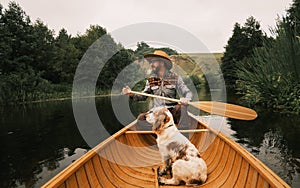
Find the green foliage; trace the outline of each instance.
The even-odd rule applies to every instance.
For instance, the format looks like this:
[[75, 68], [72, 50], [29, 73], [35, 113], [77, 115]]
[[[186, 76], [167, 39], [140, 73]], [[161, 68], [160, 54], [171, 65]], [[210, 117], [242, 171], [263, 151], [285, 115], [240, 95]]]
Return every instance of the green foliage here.
[[143, 58], [145, 54], [153, 53], [156, 50], [161, 50], [165, 52], [169, 55], [176, 55], [178, 54], [177, 51], [167, 47], [161, 48], [155, 48], [151, 47], [146, 43], [143, 41], [138, 43], [137, 44], [137, 48], [134, 52], [135, 58], [136, 59], [140, 61], [142, 61]]
[[193, 87], [197, 88], [201, 88], [201, 87], [203, 84], [201, 80], [198, 75], [193, 74], [193, 75], [188, 76], [190, 77], [184, 78], [185, 85], [186, 84], [189, 88], [193, 88]]
[[240, 26], [237, 22], [234, 27], [233, 34], [225, 48], [225, 52], [222, 58], [222, 62], [221, 67], [226, 84], [230, 87], [234, 87], [235, 82], [238, 78], [236, 74], [236, 68], [241, 66], [242, 60], [248, 57], [252, 54], [254, 48], [263, 46], [263, 40], [266, 40], [266, 37], [261, 30], [259, 22], [257, 21], [251, 15], [246, 21], [245, 26]]
[[222, 59], [222, 69], [226, 81], [234, 86], [238, 93], [243, 95], [242, 99], [249, 105], [258, 105], [284, 112], [300, 113], [300, 66], [299, 62], [300, 56], [300, 48], [298, 39], [300, 28], [300, 0], [294, 0], [294, 1], [286, 17], [279, 21], [277, 27], [273, 32], [276, 36], [275, 39], [265, 37], [259, 29], [259, 24], [252, 18], [248, 20], [243, 29], [238, 23], [235, 26], [233, 35], [228, 42], [224, 56]]
[[134, 51], [135, 59], [139, 61], [143, 61], [143, 58], [145, 54], [148, 54], [154, 51], [154, 48], [151, 47], [146, 43], [142, 41], [143, 42], [137, 43], [137, 49]]
[[265, 107], [285, 112], [300, 113], [300, 66], [299, 62], [300, 56], [300, 44], [294, 33], [286, 22], [283, 21], [278, 27], [276, 31], [277, 37], [275, 41], [271, 42], [266, 41], [263, 47], [255, 49], [253, 54], [250, 58], [243, 60], [237, 72], [239, 79], [237, 82], [237, 88], [240, 94], [243, 94], [243, 99], [251, 105], [258, 104]]
[[144, 79], [135, 84], [133, 88], [132, 89], [132, 90], [137, 91], [142, 91], [145, 87], [147, 79]]
[[[11, 2], [5, 11], [0, 3], [0, 101], [0, 105], [4, 104], [17, 103], [51, 98], [64, 97], [70, 97], [73, 80], [77, 66], [83, 55], [95, 41], [107, 33], [105, 29], [97, 25], [91, 25], [84, 34], [73, 37], [67, 33], [66, 29], [61, 29], [57, 37], [55, 37], [53, 32], [40, 19], [33, 23], [30, 19], [17, 3]], [[104, 68], [98, 82], [97, 89], [99, 93], [110, 89], [118, 73], [133, 60], [133, 51], [125, 49], [111, 40], [106, 50], [117, 49], [121, 51], [111, 58]], [[102, 54], [106, 52], [98, 52]], [[128, 74], [133, 73], [129, 71]]]
[[74, 39], [69, 35], [65, 29], [61, 29], [58, 36], [57, 37], [54, 41], [53, 50], [53, 62], [51, 68], [49, 72], [50, 73], [48, 78], [54, 83], [72, 83], [76, 68], [78, 63], [80, 59], [80, 55], [78, 55], [82, 53], [74, 44]]
[[169, 56], [174, 55], [178, 55], [177, 51], [167, 47], [163, 47], [165, 48], [157, 48], [157, 50], [161, 50], [167, 53]]
[[294, 0], [291, 6], [287, 11], [286, 21], [290, 27], [293, 32], [298, 36], [300, 35], [300, 0]]
[[41, 98], [41, 93], [49, 93], [50, 83], [49, 76], [48, 76], [51, 70], [53, 53], [53, 48], [52, 44], [54, 39], [53, 34], [39, 19], [33, 24], [30, 19], [17, 3], [11, 2], [3, 13], [1, 10], [0, 25], [0, 52], [1, 59], [0, 68], [0, 78], [1, 82], [0, 87], [0, 104], [5, 104], [19, 102], [23, 102], [29, 100], [35, 100]]
[[30, 24], [30, 19], [25, 13], [18, 5], [14, 3], [9, 3], [9, 9], [4, 11], [1, 17], [0, 34], [0, 49], [1, 53], [0, 57], [1, 59], [1, 63], [0, 68], [2, 73], [8, 73], [12, 71], [18, 71], [26, 68], [27, 64], [33, 59], [29, 55], [33, 48], [32, 45], [32, 27]]
[[73, 40], [72, 42], [81, 53], [79, 55], [79, 60], [83, 55], [93, 43], [97, 40], [102, 36], [106, 34], [107, 34], [106, 29], [105, 29], [98, 25], [90, 25], [90, 28], [86, 30], [86, 32], [82, 35], [77, 35], [77, 37], [73, 38]]
[[31, 69], [26, 72], [20, 73], [13, 73], [6, 75], [0, 75], [0, 104], [3, 105], [22, 103], [32, 101], [43, 100], [53, 98], [59, 98], [63, 97], [70, 96], [71, 90], [71, 85], [67, 84], [52, 84], [47, 80], [41, 78], [41, 75], [36, 73]]
[[115, 83], [115, 80], [122, 70], [128, 65], [133, 62], [134, 59], [133, 52], [125, 49], [122, 49], [116, 53], [105, 65], [103, 68], [99, 77], [97, 85], [99, 89], [103, 91], [110, 90], [112, 89], [113, 84], [117, 84], [116, 85], [115, 87], [122, 89], [121, 88], [126, 86], [128, 82], [133, 81], [130, 79], [134, 79], [135, 75], [135, 73], [139, 68], [139, 66], [131, 67], [131, 69], [125, 69], [126, 72], [123, 72], [124, 76], [122, 76], [122, 80], [119, 80], [119, 82]]

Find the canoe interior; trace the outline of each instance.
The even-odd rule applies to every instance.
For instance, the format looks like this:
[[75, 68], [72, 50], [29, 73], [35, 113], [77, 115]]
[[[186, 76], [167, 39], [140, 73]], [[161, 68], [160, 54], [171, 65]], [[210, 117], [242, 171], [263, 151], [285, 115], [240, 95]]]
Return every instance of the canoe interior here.
[[[114, 187], [174, 187], [174, 186], [159, 185], [157, 181], [157, 169], [161, 163], [161, 158], [157, 148], [154, 134], [127, 134], [126, 131], [137, 129], [135, 122], [129, 125], [108, 139], [103, 142], [76, 161], [44, 185], [43, 187], [65, 187], [69, 188], [84, 187], [103, 187], [107, 188]], [[208, 168], [208, 178], [205, 184], [193, 186], [194, 187], [254, 187], [260, 188], [277, 187], [290, 187], [286, 183], [268, 168], [252, 155], [240, 146], [222, 134], [212, 130], [186, 134], [201, 153], [202, 158], [206, 161]], [[200, 129], [207, 128], [205, 124], [197, 120], [191, 114], [191, 120], [196, 123], [196, 128]], [[213, 142], [206, 148], [208, 142]], [[176, 187], [186, 187], [183, 185], [175, 186]]]

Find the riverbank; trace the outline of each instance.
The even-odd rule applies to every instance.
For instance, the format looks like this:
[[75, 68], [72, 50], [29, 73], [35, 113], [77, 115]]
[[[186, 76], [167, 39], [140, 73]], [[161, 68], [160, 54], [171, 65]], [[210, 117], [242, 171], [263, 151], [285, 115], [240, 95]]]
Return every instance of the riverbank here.
[[61, 101], [76, 99], [94, 98], [104, 97], [115, 96], [119, 96], [122, 94], [101, 94], [99, 95], [89, 96], [75, 97], [77, 98], [72, 97], [56, 98], [41, 100], [31, 101], [20, 103], [21, 104], [31, 104], [45, 102]]

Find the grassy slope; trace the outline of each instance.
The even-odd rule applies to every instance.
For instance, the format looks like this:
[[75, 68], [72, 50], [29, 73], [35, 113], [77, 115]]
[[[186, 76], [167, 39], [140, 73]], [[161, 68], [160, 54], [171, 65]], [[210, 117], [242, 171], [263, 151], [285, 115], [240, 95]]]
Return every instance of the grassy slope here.
[[[221, 59], [223, 55], [223, 53], [214, 53], [210, 54], [206, 53], [191, 53], [189, 54], [185, 54], [175, 55], [171, 56], [174, 62], [184, 71], [188, 74], [191, 75], [197, 75], [198, 77], [202, 77], [203, 73], [202, 72], [205, 68], [206, 70], [210, 68], [211, 67], [208, 66], [216, 62], [219, 64], [221, 63]], [[200, 66], [198, 66], [195, 62], [195, 61], [199, 64], [200, 62]], [[175, 69], [175, 73], [176, 72], [181, 70]]]

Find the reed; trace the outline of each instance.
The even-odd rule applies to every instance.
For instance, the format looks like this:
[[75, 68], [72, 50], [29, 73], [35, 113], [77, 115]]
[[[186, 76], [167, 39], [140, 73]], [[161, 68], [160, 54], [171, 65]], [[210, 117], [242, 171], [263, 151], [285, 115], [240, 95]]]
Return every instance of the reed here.
[[71, 85], [65, 84], [51, 84], [46, 81], [42, 82], [41, 84], [37, 84], [34, 86], [32, 85], [28, 86], [22, 86], [18, 80], [14, 80], [10, 81], [7, 78], [5, 82], [0, 83], [0, 107], [8, 105], [22, 104], [27, 103], [41, 101], [47, 101], [51, 99], [55, 99], [62, 98], [71, 97], [72, 87]]
[[277, 35], [276, 39], [271, 41], [266, 41], [263, 47], [255, 49], [253, 55], [249, 58], [244, 60], [238, 68], [237, 73], [239, 79], [237, 82], [237, 87], [238, 93], [243, 95], [242, 99], [250, 105], [258, 104], [262, 106], [284, 112], [300, 113], [300, 44], [296, 34], [288, 26], [283, 23], [282, 25], [278, 26], [275, 32]]

